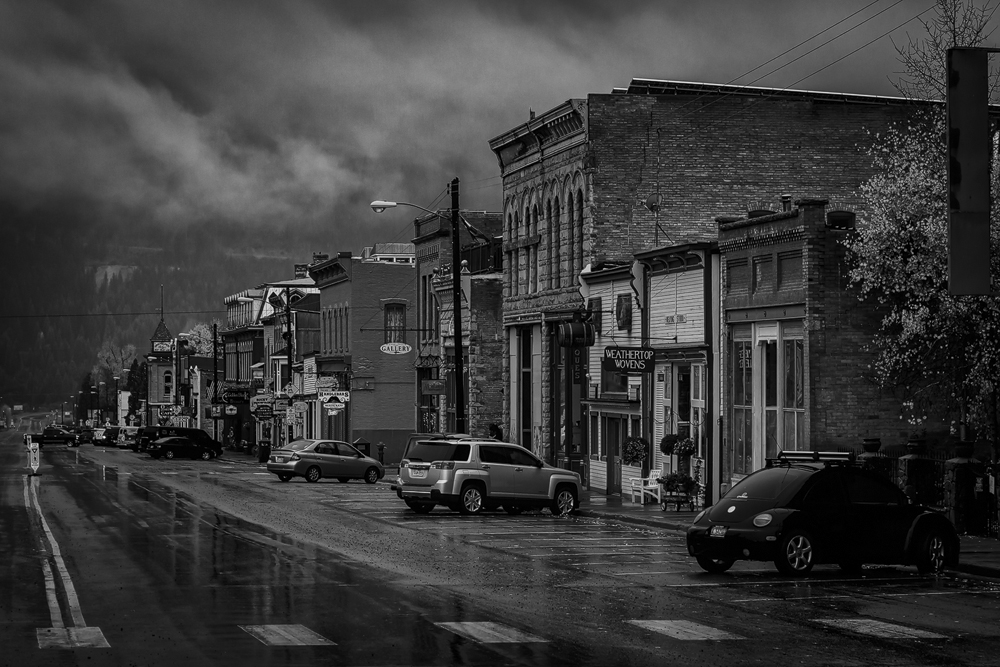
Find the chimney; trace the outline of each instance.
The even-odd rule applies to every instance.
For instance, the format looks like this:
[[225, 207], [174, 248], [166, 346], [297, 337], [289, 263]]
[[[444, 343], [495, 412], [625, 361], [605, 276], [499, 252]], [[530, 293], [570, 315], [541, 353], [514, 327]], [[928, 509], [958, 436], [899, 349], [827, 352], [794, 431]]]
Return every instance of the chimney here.
[[781, 211], [786, 212], [791, 211], [792, 203], [790, 194], [782, 194], [781, 197]]
[[326, 261], [330, 258], [328, 253], [318, 253], [314, 252], [312, 258], [312, 264], [318, 264]]

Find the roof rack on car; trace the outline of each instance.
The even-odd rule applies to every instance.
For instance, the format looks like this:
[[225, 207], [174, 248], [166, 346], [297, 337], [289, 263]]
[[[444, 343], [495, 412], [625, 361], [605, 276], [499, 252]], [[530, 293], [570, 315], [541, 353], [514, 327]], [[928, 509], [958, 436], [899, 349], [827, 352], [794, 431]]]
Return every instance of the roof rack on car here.
[[829, 466], [832, 464], [851, 465], [855, 464], [855, 455], [853, 452], [811, 451], [781, 451], [776, 458], [766, 459], [766, 467], [774, 467], [782, 465], [790, 465], [795, 463], [814, 462], [821, 462]]

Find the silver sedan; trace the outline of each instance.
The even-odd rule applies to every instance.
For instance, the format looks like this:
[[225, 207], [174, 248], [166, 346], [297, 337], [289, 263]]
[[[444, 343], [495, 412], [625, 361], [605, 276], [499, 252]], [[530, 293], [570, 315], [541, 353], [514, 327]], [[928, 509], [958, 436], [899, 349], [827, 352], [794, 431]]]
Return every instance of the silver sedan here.
[[267, 470], [277, 475], [281, 481], [288, 481], [297, 475], [303, 477], [309, 482], [316, 482], [325, 477], [337, 479], [343, 483], [353, 479], [361, 479], [372, 485], [385, 475], [384, 466], [376, 460], [367, 456], [348, 443], [334, 440], [314, 440], [304, 439], [288, 443], [284, 448], [272, 451], [267, 463]]

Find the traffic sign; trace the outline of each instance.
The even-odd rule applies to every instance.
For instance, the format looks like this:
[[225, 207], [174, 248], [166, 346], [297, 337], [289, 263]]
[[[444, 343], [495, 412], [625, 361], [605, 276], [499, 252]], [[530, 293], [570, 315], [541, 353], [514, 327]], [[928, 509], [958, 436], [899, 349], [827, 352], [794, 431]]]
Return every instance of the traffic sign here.
[[284, 388], [284, 392], [289, 398], [295, 394], [296, 386], [292, 383], [288, 383]]
[[32, 475], [36, 474], [39, 466], [39, 445], [37, 442], [33, 442], [29, 436], [27, 446], [29, 458], [29, 464], [32, 469]]

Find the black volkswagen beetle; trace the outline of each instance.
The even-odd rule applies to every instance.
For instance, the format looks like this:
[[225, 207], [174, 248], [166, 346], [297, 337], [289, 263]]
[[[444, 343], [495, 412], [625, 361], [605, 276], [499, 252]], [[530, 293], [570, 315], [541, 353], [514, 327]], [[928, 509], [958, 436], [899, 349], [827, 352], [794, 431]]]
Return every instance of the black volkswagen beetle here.
[[945, 515], [909, 501], [906, 495], [890, 482], [855, 464], [851, 454], [820, 452], [782, 452], [777, 459], [768, 460], [766, 467], [743, 478], [714, 505], [698, 514], [687, 532], [688, 551], [705, 571], [716, 573], [727, 571], [736, 560], [773, 561], [780, 573], [803, 576], [816, 564], [833, 563], [848, 571], [858, 572], [865, 563], [915, 565], [921, 573], [936, 572], [959, 561], [959, 541], [956, 530]]

